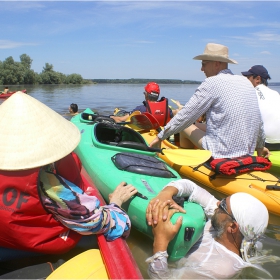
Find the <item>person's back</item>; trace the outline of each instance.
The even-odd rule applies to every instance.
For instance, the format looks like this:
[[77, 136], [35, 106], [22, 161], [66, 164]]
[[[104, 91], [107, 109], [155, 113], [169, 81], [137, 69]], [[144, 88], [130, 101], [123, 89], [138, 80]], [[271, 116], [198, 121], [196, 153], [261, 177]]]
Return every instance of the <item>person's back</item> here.
[[261, 113], [264, 124], [264, 128], [266, 136], [266, 142], [272, 144], [276, 143], [280, 143], [280, 129], [279, 131], [280, 123], [280, 116], [279, 112], [280, 104], [280, 94], [276, 91], [271, 89], [263, 84], [261, 84], [255, 87], [257, 93], [258, 101]]
[[[263, 125], [254, 90], [249, 81], [241, 76], [233, 75], [228, 68], [228, 63], [236, 64], [236, 61], [228, 57], [228, 48], [222, 45], [213, 43], [208, 43], [205, 48], [204, 53], [193, 58], [196, 60], [201, 60], [201, 71], [205, 72], [206, 79], [197, 89], [194, 94], [175, 116], [150, 143], [150, 147], [159, 146], [161, 141], [166, 139], [173, 134], [180, 133], [180, 147], [189, 149], [196, 147], [202, 149], [211, 150], [213, 158], [228, 158], [242, 156], [248, 154], [253, 154], [256, 148], [258, 155], [265, 155]], [[205, 113], [207, 125], [196, 125], [196, 120]]]
[[[0, 147], [0, 211], [3, 230], [0, 231], [0, 246], [7, 248], [18, 249], [49, 254], [54, 254], [67, 252], [77, 244], [82, 235], [103, 234], [107, 240], [113, 240], [121, 236], [127, 237], [130, 230], [130, 220], [126, 213], [120, 208], [123, 203], [138, 191], [129, 185], [125, 189], [123, 181], [110, 196], [108, 205], [100, 206], [99, 200], [88, 192], [88, 184], [84, 183], [81, 173], [82, 165], [77, 155], [72, 153], [79, 143], [81, 136], [79, 129], [73, 124], [51, 109], [32, 97], [21, 92], [16, 92], [0, 106], [0, 117], [4, 122], [0, 123], [2, 133], [0, 138], [4, 144]], [[37, 118], [39, 113], [42, 118]]]
[[206, 119], [207, 125], [206, 135], [202, 143], [204, 143], [204, 148], [212, 151], [215, 158], [234, 157], [241, 156], [249, 153], [253, 155], [260, 130], [261, 122], [261, 116], [256, 96], [254, 94], [254, 89], [249, 81], [242, 76], [230, 74], [229, 70], [224, 70], [217, 75], [206, 79], [197, 90], [201, 91], [205, 85], [212, 87], [211, 94], [209, 94], [209, 112]]
[[264, 124], [264, 129], [266, 137], [266, 145], [270, 150], [279, 149], [280, 145], [273, 145], [280, 143], [280, 129], [279, 131], [280, 123], [280, 117], [279, 113], [280, 101], [280, 96], [278, 92], [269, 88], [267, 80], [271, 79], [270, 75], [265, 67], [261, 65], [254, 65], [247, 71], [241, 72], [243, 76], [247, 77], [255, 88], [259, 106]]
[[144, 93], [145, 99], [142, 104], [135, 107], [132, 111], [128, 112], [123, 116], [119, 116], [115, 115], [109, 117], [113, 118], [116, 122], [123, 122], [127, 120], [132, 113], [138, 111], [141, 113], [148, 112], [154, 116], [158, 121], [160, 125], [165, 125], [173, 116], [173, 111], [169, 108], [168, 104], [168, 100], [164, 97], [163, 97], [159, 100], [158, 100], [160, 93], [160, 88], [158, 84], [154, 82], [148, 82], [144, 88]]

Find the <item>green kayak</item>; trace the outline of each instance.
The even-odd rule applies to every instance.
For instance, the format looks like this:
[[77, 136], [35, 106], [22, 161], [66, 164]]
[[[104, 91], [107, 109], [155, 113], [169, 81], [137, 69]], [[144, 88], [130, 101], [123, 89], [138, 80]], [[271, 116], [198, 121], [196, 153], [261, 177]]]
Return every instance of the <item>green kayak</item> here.
[[[163, 161], [157, 157], [156, 153], [150, 151], [143, 137], [137, 132], [127, 127], [110, 122], [110, 119], [95, 118], [95, 114], [89, 108], [84, 111], [70, 119], [81, 131], [81, 140], [78, 146], [75, 150], [92, 180], [103, 196], [108, 203], [108, 196], [115, 188], [119, 183], [123, 182], [134, 185], [140, 194], [136, 196], [121, 206], [128, 214], [131, 220], [132, 226], [149, 237], [153, 239], [152, 229], [146, 222], [146, 209], [150, 199], [154, 198], [161, 189], [170, 181], [180, 179], [180, 175]], [[168, 249], [169, 259], [172, 261], [178, 260], [184, 256], [192, 246], [201, 236], [206, 221], [202, 207], [197, 204], [185, 200], [177, 202], [183, 206], [187, 214], [177, 213], [171, 218], [174, 224], [180, 214], [183, 216], [183, 223], [179, 232], [169, 245]]]

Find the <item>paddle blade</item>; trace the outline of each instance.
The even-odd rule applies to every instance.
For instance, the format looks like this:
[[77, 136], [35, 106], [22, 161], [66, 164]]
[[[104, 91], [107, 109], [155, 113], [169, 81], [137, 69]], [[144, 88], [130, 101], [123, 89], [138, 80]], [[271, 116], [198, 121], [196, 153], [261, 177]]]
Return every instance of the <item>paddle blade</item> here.
[[163, 149], [163, 153], [166, 157], [169, 160], [175, 164], [181, 165], [196, 166], [207, 161], [211, 156], [211, 151], [207, 150], [191, 149]]
[[130, 122], [132, 116], [139, 115], [142, 113], [139, 111], [133, 111], [135, 112], [131, 113], [126, 121], [126, 122]]
[[148, 118], [152, 124], [153, 125], [153, 129], [157, 130], [160, 129], [160, 125], [157, 119], [151, 114], [147, 112], [144, 112], [143, 114], [148, 117]]
[[139, 114], [141, 115], [136, 115], [132, 116], [130, 120], [132, 125], [133, 125], [139, 128], [140, 129], [145, 130], [149, 130], [153, 129], [153, 125], [147, 116], [143, 114]]

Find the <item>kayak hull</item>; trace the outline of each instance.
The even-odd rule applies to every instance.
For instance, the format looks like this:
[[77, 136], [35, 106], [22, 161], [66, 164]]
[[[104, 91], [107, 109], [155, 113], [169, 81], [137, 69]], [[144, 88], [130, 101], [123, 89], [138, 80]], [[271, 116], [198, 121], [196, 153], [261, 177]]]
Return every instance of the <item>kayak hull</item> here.
[[[123, 182], [131, 184], [137, 188], [138, 192], [147, 197], [146, 199], [135, 196], [121, 206], [128, 213], [133, 227], [153, 239], [152, 228], [146, 224], [146, 209], [150, 200], [155, 197], [162, 188], [172, 180], [176, 180], [181, 178], [179, 174], [159, 159], [154, 152], [142, 151], [131, 148], [117, 146], [115, 142], [116, 135], [121, 131], [122, 137], [121, 142], [125, 142], [125, 140], [146, 142], [140, 135], [131, 129], [115, 124], [111, 125], [102, 123], [94, 123], [84, 120], [79, 113], [70, 120], [81, 130], [81, 140], [75, 151], [79, 156], [86, 170], [94, 183], [106, 200], [111, 192], [113, 192], [117, 185]], [[170, 260], [177, 260], [184, 256], [191, 247], [201, 236], [205, 223], [205, 216], [203, 210], [200, 205], [186, 201], [183, 205], [188, 214], [176, 213], [172, 218], [173, 224], [181, 214], [183, 217], [183, 224], [179, 232], [169, 245], [168, 250]], [[119, 168], [116, 162], [123, 156], [135, 159], [136, 170], [138, 168], [137, 163], [143, 161], [143, 157], [148, 159], [157, 161], [165, 167], [164, 175], [173, 177], [163, 177], [156, 174], [150, 175], [145, 174], [145, 171], [140, 174]], [[93, 113], [91, 110], [87, 109], [85, 113]], [[128, 169], [132, 168], [134, 164], [129, 164]], [[147, 171], [154, 172], [152, 167]]]
[[[5, 94], [0, 94], [0, 98], [4, 99], [9, 97], [15, 93], [17, 92], [15, 91], [13, 92], [9, 92]], [[22, 93], [27, 93], [27, 90], [25, 89], [20, 91], [24, 92]]]

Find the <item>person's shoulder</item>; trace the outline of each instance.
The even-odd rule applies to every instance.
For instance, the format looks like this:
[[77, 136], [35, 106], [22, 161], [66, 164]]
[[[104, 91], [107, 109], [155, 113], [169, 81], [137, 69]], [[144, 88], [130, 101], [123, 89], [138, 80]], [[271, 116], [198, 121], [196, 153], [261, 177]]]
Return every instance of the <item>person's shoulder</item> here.
[[263, 93], [264, 94], [274, 95], [278, 97], [278, 96], [280, 97], [279, 91], [278, 93], [276, 90], [274, 90], [263, 84], [261, 84], [255, 87], [256, 91], [259, 91]]
[[136, 111], [145, 112], [146, 111], [146, 107], [142, 104], [143, 105], [139, 105], [135, 107], [132, 111], [132, 112]]

